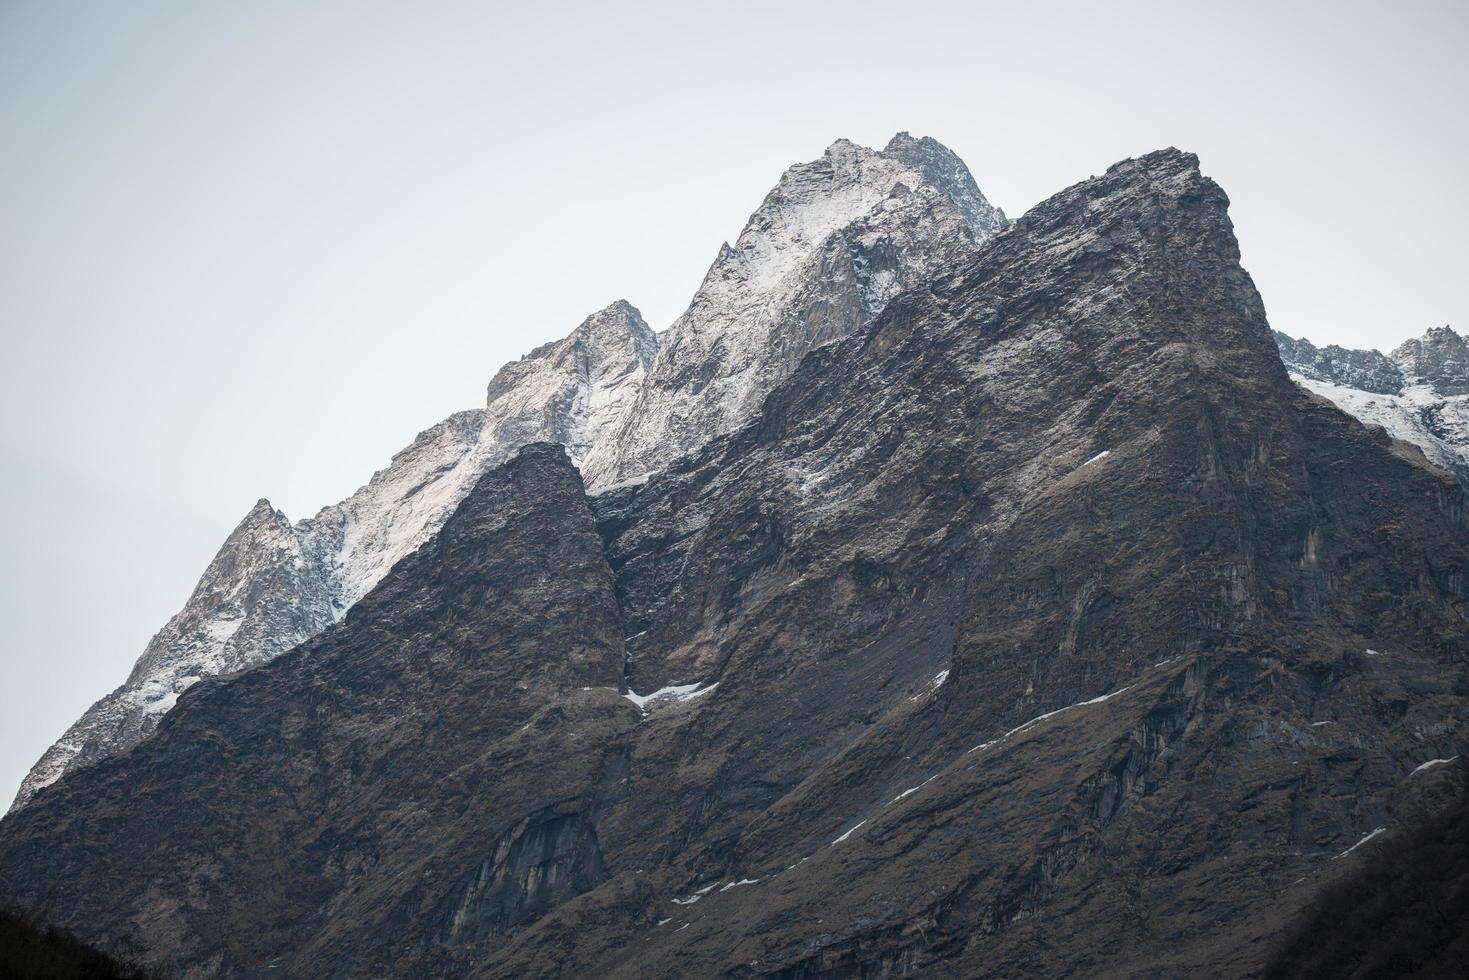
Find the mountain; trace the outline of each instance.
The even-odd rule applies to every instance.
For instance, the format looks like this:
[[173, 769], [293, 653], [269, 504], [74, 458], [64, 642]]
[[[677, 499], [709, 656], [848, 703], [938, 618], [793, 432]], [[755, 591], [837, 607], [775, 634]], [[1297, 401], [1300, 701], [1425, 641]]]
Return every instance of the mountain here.
[[128, 748], [150, 733], [181, 692], [200, 678], [230, 673], [268, 661], [334, 624], [396, 564], [432, 535], [482, 474], [531, 441], [561, 442], [593, 486], [633, 478], [741, 423], [811, 347], [862, 329], [894, 293], [962, 257], [1006, 225], [1003, 213], [989, 205], [960, 159], [936, 140], [899, 133], [880, 153], [839, 139], [819, 160], [790, 168], [749, 220], [735, 247], [724, 246], [686, 313], [659, 340], [634, 307], [622, 300], [586, 319], [572, 334], [502, 368], [489, 385], [486, 408], [458, 413], [425, 432], [353, 496], [294, 526], [262, 500], [228, 539], [187, 604], [151, 641], [125, 684], [95, 704], [44, 754], [23, 782], [13, 806], [20, 807], [67, 772]]
[[1469, 356], [1464, 339], [1448, 326], [1430, 329], [1422, 338], [1405, 342], [1386, 356], [1377, 351], [1348, 350], [1335, 345], [1319, 349], [1304, 339], [1297, 340], [1276, 331], [1274, 335], [1283, 360], [1296, 382], [1366, 423], [1382, 427], [1393, 437], [1417, 446], [1432, 463], [1454, 472], [1469, 489]]
[[855, 334], [811, 349], [746, 422], [636, 479], [587, 488], [564, 448], [537, 442], [484, 473], [444, 524], [328, 630], [267, 664], [192, 686], [145, 741], [69, 776], [0, 822], [0, 900], [48, 906], [88, 941], [131, 932], [180, 976], [507, 977], [1243, 976], [1263, 968], [1276, 932], [1330, 877], [1395, 832], [1395, 805], [1463, 749], [1469, 532], [1461, 487], [1417, 453], [1291, 383], [1238, 250], [1223, 193], [1187, 154], [1170, 149], [1124, 162], [1039, 204], [1004, 232], [902, 294]]

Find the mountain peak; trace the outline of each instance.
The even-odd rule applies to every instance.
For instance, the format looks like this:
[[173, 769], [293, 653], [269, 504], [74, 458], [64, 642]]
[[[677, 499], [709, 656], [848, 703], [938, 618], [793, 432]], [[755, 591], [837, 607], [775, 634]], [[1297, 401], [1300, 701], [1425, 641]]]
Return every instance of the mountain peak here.
[[826, 147], [823, 155], [828, 157], [860, 152], [872, 153], [871, 149], [860, 145], [844, 137], [839, 137]]
[[262, 497], [257, 500], [238, 523], [233, 533], [234, 537], [246, 537], [258, 539], [263, 531], [291, 533], [291, 524], [286, 515], [274, 507], [269, 499]]
[[1008, 224], [1003, 214], [985, 199], [961, 160], [939, 142], [900, 134], [882, 152], [839, 138], [818, 159], [789, 166], [750, 218], [733, 245], [722, 246], [687, 311], [660, 338], [660, 352], [645, 388], [609, 437], [588, 456], [582, 471], [592, 486], [616, 483], [660, 467], [688, 448], [736, 427], [758, 409], [766, 394], [813, 348], [861, 329], [896, 295], [938, 269], [950, 267]]
[[1008, 226], [1008, 220], [1001, 209], [994, 207], [981, 192], [970, 171], [961, 158], [941, 142], [931, 137], [914, 138], [905, 130], [894, 135], [882, 151], [882, 156], [900, 161], [916, 170], [950, 199], [975, 234], [983, 238], [996, 233]]
[[1390, 356], [1402, 369], [1405, 376], [1411, 383], [1432, 385], [1441, 395], [1458, 395], [1469, 394], [1469, 348], [1464, 338], [1447, 325], [1430, 328], [1421, 338], [1408, 341], [1396, 348]]
[[[656, 334], [646, 322], [637, 308], [622, 298], [585, 318], [569, 339], [594, 362], [609, 360], [616, 361], [619, 365], [626, 361], [629, 350], [640, 367], [645, 370], [650, 366], [657, 352], [658, 343]], [[599, 368], [595, 363], [588, 368], [595, 373]]]

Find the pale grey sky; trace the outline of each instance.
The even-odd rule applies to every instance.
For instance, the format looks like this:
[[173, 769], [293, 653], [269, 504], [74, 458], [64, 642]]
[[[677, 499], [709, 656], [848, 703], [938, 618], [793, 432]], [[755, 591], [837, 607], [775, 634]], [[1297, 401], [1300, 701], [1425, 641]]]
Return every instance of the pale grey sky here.
[[221, 540], [259, 495], [298, 518], [349, 493], [421, 429], [480, 400], [494, 369], [623, 296], [662, 329], [682, 310], [722, 240], [732, 238], [786, 165], [815, 157], [837, 136], [880, 146], [898, 129], [938, 138], [963, 156], [988, 196], [1012, 215], [1119, 159], [1171, 144], [1194, 151], [1229, 194], [1243, 253], [1276, 328], [1317, 341], [1387, 348], [1438, 323], [1464, 327], [1468, 209], [1462, 173], [1469, 152], [1469, 6], [1462, 2], [1342, 3], [747, 2], [575, 3], [88, 3], [0, 1], [0, 327], [4, 338], [0, 491], [10, 517], [0, 568], [0, 666], [7, 690], [0, 718], [0, 798], [7, 802], [25, 770], [90, 702], [121, 682], [151, 633], [180, 605]]

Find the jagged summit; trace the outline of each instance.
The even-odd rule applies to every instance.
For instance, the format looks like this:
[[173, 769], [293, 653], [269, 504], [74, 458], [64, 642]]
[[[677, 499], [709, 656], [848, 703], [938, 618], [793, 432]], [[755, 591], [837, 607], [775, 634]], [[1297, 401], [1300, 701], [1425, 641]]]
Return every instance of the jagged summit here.
[[961, 161], [938, 142], [899, 136], [882, 152], [839, 138], [818, 159], [788, 167], [734, 242], [722, 245], [687, 311], [661, 337], [661, 348], [644, 389], [603, 443], [590, 453], [583, 470], [593, 485], [624, 481], [660, 467], [684, 450], [741, 424], [810, 349], [864, 327], [896, 295], [939, 268], [948, 267], [1006, 226], [1005, 215], [986, 201]]
[[524, 357], [501, 368], [487, 388], [487, 409], [501, 417], [496, 426], [497, 440], [510, 446], [543, 439], [562, 443], [577, 463], [584, 459], [601, 433], [615, 420], [623, 405], [635, 394], [658, 350], [659, 340], [634, 306], [621, 299], [584, 319], [567, 337], [541, 346]]
[[1402, 369], [1409, 384], [1431, 384], [1438, 393], [1445, 395], [1469, 395], [1469, 349], [1464, 338], [1447, 325], [1429, 329], [1421, 338], [1408, 341], [1393, 350], [1391, 357]]
[[898, 132], [884, 148], [883, 154], [901, 160], [918, 170], [953, 201], [972, 228], [982, 229], [990, 235], [1003, 230], [1007, 222], [1003, 211], [991, 205], [980, 190], [964, 162], [946, 146], [931, 137], [913, 138], [908, 132]]
[[1377, 350], [1350, 350], [1334, 344], [1318, 348], [1306, 338], [1295, 339], [1275, 330], [1274, 336], [1279, 347], [1282, 359], [1292, 371], [1308, 379], [1342, 385], [1364, 391], [1382, 394], [1398, 394], [1403, 387], [1404, 379], [1400, 366]]
[[634, 306], [621, 298], [584, 319], [572, 332], [499, 369], [486, 388], [485, 408], [462, 411], [425, 430], [352, 496], [299, 523], [252, 513], [216, 557], [217, 578], [239, 603], [216, 604], [211, 590], [200, 591], [150, 644], [127, 684], [94, 706], [44, 758], [20, 789], [18, 805], [71, 766], [110, 755], [144, 738], [189, 678], [264, 663], [337, 622], [395, 566], [434, 534], [480, 477], [523, 445], [540, 440], [561, 443], [593, 489], [640, 477], [749, 419], [769, 392], [814, 347], [865, 328], [895, 295], [963, 258], [1007, 225], [1003, 213], [989, 204], [958, 157], [936, 141], [898, 134], [882, 152], [837, 139], [819, 159], [789, 167], [750, 218], [736, 242], [722, 245], [687, 311], [663, 334], [655, 334]]

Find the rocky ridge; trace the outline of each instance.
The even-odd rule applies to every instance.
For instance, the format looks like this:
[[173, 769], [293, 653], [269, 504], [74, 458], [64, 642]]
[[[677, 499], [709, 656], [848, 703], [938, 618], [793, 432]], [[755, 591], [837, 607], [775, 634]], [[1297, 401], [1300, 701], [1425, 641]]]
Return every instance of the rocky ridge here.
[[91, 706], [37, 762], [20, 787], [13, 807], [23, 806], [38, 792], [70, 771], [123, 751], [149, 735], [183, 692], [203, 678], [230, 674], [271, 660], [336, 623], [400, 561], [435, 533], [482, 474], [530, 441], [555, 440], [581, 455], [638, 390], [657, 349], [657, 338], [634, 307], [622, 300], [587, 318], [568, 336], [503, 367], [489, 386], [485, 408], [458, 413], [424, 432], [351, 497], [293, 525], [265, 500], [259, 501], [224, 543], [182, 610], [154, 636], [123, 685]]
[[839, 139], [818, 160], [789, 168], [749, 221], [734, 245], [723, 245], [687, 311], [665, 333], [648, 382], [622, 418], [588, 457], [583, 470], [592, 486], [641, 477], [744, 421], [812, 348], [862, 329], [898, 294], [938, 270], [952, 265], [1007, 226], [1004, 214], [987, 202], [959, 157], [934, 140], [900, 133], [880, 152]]

